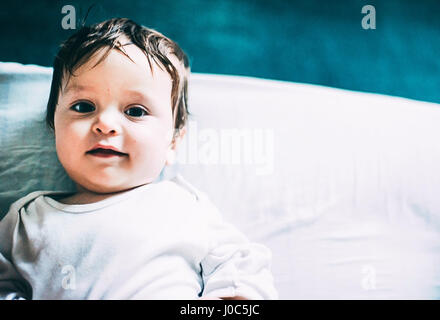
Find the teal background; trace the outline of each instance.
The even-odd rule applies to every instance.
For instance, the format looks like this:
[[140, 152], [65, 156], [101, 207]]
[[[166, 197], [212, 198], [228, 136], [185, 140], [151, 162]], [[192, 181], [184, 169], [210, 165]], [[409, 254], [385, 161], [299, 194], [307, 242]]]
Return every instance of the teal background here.
[[[1, 42], [0, 61], [12, 61], [50, 66], [59, 44], [74, 31], [61, 28], [62, 13], [61, 8], [67, 4], [75, 6], [78, 21], [84, 18], [88, 8], [95, 3], [87, 19], [87, 24], [118, 16], [131, 18], [137, 22], [159, 30], [179, 43], [189, 56], [193, 72], [243, 75], [282, 80], [317, 84], [355, 90], [387, 94], [440, 103], [440, 0], [383, 0], [379, 1], [341, 0], [330, 1], [318, 0], [289, 1], [275, 0], [234, 0], [88, 1], [67, 1], [9, 1], [0, 5], [0, 36]], [[368, 3], [376, 7], [376, 30], [365, 30], [361, 28], [362, 7]]]

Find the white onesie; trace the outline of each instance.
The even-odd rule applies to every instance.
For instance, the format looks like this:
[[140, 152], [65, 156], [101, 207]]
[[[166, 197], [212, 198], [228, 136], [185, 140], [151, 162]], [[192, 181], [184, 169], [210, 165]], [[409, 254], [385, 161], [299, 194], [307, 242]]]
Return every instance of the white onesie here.
[[54, 199], [66, 193], [47, 191], [39, 191], [31, 193], [13, 203], [8, 213], [0, 222], [0, 299], [195, 299], [203, 295], [212, 297], [243, 296], [250, 299], [276, 299], [277, 295], [270, 270], [271, 253], [265, 246], [249, 242], [246, 237], [230, 224], [223, 222], [219, 213], [205, 195], [178, 176], [174, 179], [145, 185], [91, 204], [73, 205], [62, 204]]

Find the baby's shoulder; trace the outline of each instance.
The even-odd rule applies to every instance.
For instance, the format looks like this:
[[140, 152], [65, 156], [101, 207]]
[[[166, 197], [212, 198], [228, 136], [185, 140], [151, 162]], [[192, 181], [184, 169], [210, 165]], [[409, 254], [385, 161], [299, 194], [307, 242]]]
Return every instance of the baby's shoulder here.
[[31, 192], [15, 201], [9, 206], [9, 210], [3, 218], [4, 219], [9, 216], [18, 214], [22, 208], [26, 208], [27, 207], [38, 198], [41, 196], [50, 195], [55, 194], [53, 195], [65, 193], [65, 192], [58, 191], [38, 190], [40, 191], [35, 191]]
[[[213, 203], [210, 200], [207, 194], [196, 187], [180, 175], [176, 175], [175, 177], [166, 181], [167, 185], [167, 190], [168, 194], [172, 194], [174, 201], [180, 201], [182, 205], [187, 205], [193, 208], [195, 212], [202, 212], [205, 217], [209, 213], [217, 214], [217, 209]], [[171, 192], [169, 191], [174, 190]]]
[[200, 190], [199, 190], [180, 175], [177, 175], [168, 181], [173, 188], [175, 188], [176, 192], [184, 194], [192, 199], [196, 201], [200, 200], [201, 192]]
[[9, 212], [13, 211], [14, 212], [19, 212], [22, 208], [27, 206], [41, 195], [45, 195], [51, 193], [51, 191], [34, 191], [19, 199], [12, 203], [10, 207]]
[[16, 225], [19, 220], [19, 214], [22, 208], [26, 208], [32, 203], [40, 196], [53, 193], [53, 191], [34, 191], [20, 198], [12, 203], [9, 207], [8, 211], [0, 220], [0, 242], [9, 243], [12, 238], [12, 234], [14, 230], [14, 226]]
[[179, 174], [168, 181], [173, 187], [177, 193], [182, 195], [188, 197], [194, 202], [200, 205], [203, 204], [210, 203], [208, 195], [192, 184], [182, 176]]

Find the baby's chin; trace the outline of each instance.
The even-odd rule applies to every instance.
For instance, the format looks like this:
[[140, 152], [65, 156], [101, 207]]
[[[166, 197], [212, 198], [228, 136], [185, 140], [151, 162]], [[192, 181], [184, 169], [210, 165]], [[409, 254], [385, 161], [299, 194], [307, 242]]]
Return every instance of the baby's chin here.
[[124, 192], [150, 183], [155, 180], [146, 179], [144, 180], [131, 183], [113, 184], [109, 183], [97, 182], [91, 182], [80, 184], [76, 183], [78, 193], [90, 193], [104, 195], [104, 194], [109, 195]]
[[75, 182], [78, 193], [91, 194], [110, 194], [122, 192], [154, 182], [159, 177], [162, 170], [163, 166], [155, 166], [141, 170], [132, 171], [128, 170], [115, 170], [111, 169], [105, 170], [86, 170], [82, 172], [79, 170], [72, 171], [66, 170], [71, 179]]

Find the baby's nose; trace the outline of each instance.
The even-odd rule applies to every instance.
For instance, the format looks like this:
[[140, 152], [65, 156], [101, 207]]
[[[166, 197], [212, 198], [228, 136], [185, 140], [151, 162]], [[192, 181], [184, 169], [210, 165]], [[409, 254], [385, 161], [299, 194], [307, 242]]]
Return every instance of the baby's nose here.
[[98, 126], [95, 131], [99, 133], [106, 134], [112, 134], [116, 133], [116, 130], [114, 129], [100, 129], [102, 128]]
[[111, 135], [117, 134], [121, 131], [120, 126], [115, 116], [107, 115], [101, 115], [97, 120], [93, 126], [93, 130], [95, 133], [104, 134], [113, 134]]

